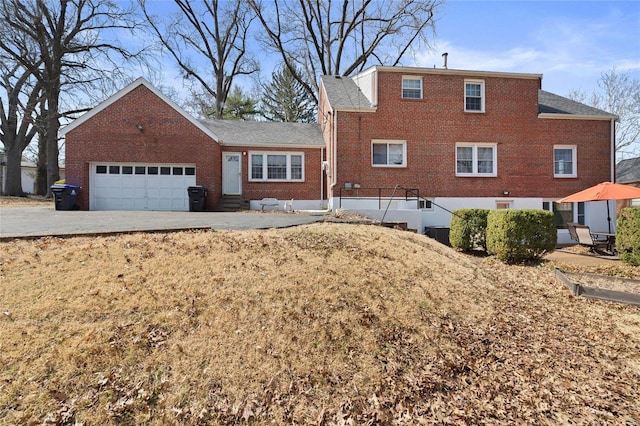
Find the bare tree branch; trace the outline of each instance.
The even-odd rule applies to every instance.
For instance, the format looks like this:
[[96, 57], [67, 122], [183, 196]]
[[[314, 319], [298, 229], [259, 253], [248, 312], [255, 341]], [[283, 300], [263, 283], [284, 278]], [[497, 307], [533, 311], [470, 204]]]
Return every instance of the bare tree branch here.
[[249, 75], [259, 71], [258, 63], [249, 55], [246, 44], [250, 25], [254, 18], [252, 11], [243, 0], [211, 0], [201, 3], [197, 3], [186, 0], [173, 0], [179, 11], [168, 24], [151, 14], [151, 7], [146, 0], [138, 0], [145, 16], [162, 47], [167, 51], [182, 71], [186, 80], [192, 79], [215, 99], [214, 117], [222, 118], [224, 105], [235, 78], [240, 75]]
[[413, 0], [395, 1], [373, 0], [298, 0], [294, 2], [287, 0], [274, 0], [265, 4], [260, 0], [248, 0], [263, 27], [263, 42], [266, 47], [280, 54], [282, 61], [317, 102], [317, 86], [319, 74], [328, 75], [349, 75], [373, 65], [399, 65], [410, 51], [429, 44], [430, 30], [434, 29], [434, 17], [438, 7], [444, 0]]
[[[42, 109], [47, 115], [40, 118], [46, 122], [46, 129], [42, 132], [46, 137], [47, 174], [48, 186], [58, 179], [58, 132], [65, 96], [77, 88], [94, 86], [108, 80], [115, 80], [120, 74], [120, 67], [112, 57], [114, 54], [125, 61], [144, 60], [143, 50], [133, 51], [117, 42], [102, 38], [106, 31], [135, 31], [139, 25], [133, 18], [133, 9], [125, 10], [108, 0], [61, 0], [54, 2], [43, 0], [0, 0], [0, 16], [6, 29], [0, 29], [0, 50], [31, 73], [41, 86], [47, 103]], [[107, 70], [106, 64], [111, 64], [112, 68]], [[33, 56], [24, 53], [33, 52]]]
[[575, 90], [570, 91], [567, 97], [613, 114], [619, 117], [616, 129], [616, 154], [617, 160], [640, 156], [640, 80], [634, 79], [626, 72], [621, 72], [614, 67], [602, 73], [598, 83], [598, 88], [590, 94]]

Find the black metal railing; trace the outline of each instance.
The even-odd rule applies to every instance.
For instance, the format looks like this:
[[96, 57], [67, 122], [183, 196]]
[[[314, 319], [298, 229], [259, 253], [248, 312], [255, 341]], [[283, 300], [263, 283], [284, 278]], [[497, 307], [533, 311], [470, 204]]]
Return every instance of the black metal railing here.
[[[388, 208], [391, 201], [395, 198], [398, 191], [404, 192], [404, 200], [407, 201], [416, 200], [416, 208], [419, 208], [419, 203], [421, 198], [419, 195], [419, 189], [415, 188], [406, 188], [398, 186], [394, 187], [353, 187], [339, 187], [339, 208], [342, 208], [342, 199], [363, 200], [373, 200], [377, 199], [378, 203], [378, 209]], [[387, 206], [383, 206], [383, 201], [387, 202]]]

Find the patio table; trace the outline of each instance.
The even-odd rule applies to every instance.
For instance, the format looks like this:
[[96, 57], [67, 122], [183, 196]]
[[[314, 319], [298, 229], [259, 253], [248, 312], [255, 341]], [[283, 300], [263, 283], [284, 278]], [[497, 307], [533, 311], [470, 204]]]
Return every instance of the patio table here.
[[615, 243], [616, 239], [616, 233], [614, 233], [603, 231], [592, 231], [592, 233], [596, 238], [600, 236], [601, 237], [605, 237], [607, 242], [607, 250], [611, 253], [615, 255], [616, 253]]

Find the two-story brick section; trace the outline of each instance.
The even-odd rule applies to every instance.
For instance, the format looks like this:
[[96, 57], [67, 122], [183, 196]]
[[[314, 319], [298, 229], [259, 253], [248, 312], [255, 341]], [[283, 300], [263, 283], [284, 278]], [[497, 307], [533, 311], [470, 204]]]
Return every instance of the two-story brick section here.
[[328, 200], [331, 207], [353, 209], [374, 216], [407, 220], [420, 230], [424, 226], [448, 226], [451, 210], [463, 207], [506, 208], [543, 208], [556, 210], [560, 227], [563, 220], [588, 223], [606, 218], [605, 206], [557, 205], [553, 201], [598, 183], [613, 180], [613, 158], [615, 116], [542, 90], [542, 75], [421, 68], [374, 67], [352, 77], [323, 76], [321, 80], [319, 115], [327, 151]]

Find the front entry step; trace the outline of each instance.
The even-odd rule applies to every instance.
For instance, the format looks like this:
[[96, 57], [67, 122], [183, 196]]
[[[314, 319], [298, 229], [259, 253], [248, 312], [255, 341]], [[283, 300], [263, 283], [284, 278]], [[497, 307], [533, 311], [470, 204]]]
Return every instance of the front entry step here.
[[241, 195], [223, 195], [219, 205], [219, 210], [228, 212], [232, 211], [247, 210], [249, 209], [249, 200], [244, 199]]

